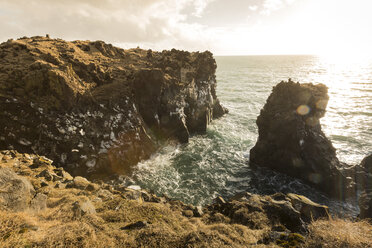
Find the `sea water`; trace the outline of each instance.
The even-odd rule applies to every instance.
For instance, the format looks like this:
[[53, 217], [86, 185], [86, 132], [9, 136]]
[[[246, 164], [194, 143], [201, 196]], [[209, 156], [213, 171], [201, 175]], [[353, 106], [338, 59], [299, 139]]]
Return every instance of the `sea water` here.
[[188, 144], [184, 145], [164, 147], [150, 159], [137, 165], [127, 184], [137, 184], [160, 195], [165, 194], [172, 198], [197, 205], [210, 204], [216, 196], [229, 197], [244, 191], [261, 194], [269, 194], [277, 192], [292, 192], [304, 195], [317, 202], [329, 205], [332, 211], [346, 215], [356, 215], [358, 211], [356, 198], [344, 203], [332, 200], [298, 180], [264, 168], [252, 169], [248, 163], [250, 150], [255, 144], [258, 136], [256, 119], [267, 98], [275, 85], [281, 81], [290, 78], [294, 81], [326, 84], [329, 88], [329, 101], [326, 115], [321, 120], [323, 130], [333, 143], [339, 159], [343, 162], [351, 164], [359, 163], [372, 149], [372, 60], [351, 61], [346, 58], [334, 59], [303, 55], [305, 56], [232, 56], [216, 57], [217, 65], [217, 95], [223, 105], [229, 109], [229, 114], [213, 122], [208, 128], [206, 134], [193, 136]]

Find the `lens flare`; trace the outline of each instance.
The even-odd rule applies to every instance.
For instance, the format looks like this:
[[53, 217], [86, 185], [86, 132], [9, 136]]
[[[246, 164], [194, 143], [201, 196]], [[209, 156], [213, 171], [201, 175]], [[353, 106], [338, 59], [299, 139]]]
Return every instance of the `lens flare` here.
[[307, 115], [310, 111], [310, 107], [306, 105], [301, 105], [296, 109], [298, 110], [296, 110], [299, 115]]

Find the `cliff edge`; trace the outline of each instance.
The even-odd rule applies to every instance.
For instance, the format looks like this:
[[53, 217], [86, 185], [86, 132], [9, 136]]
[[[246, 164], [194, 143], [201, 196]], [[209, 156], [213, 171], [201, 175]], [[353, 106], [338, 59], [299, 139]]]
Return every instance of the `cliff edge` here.
[[188, 142], [190, 133], [206, 132], [206, 127], [213, 118], [221, 117], [227, 110], [221, 106], [216, 95], [215, 60], [210, 52], [192, 53], [177, 50], [154, 52], [150, 50], [134, 49], [124, 50], [100, 41], [67, 41], [40, 36], [9, 41], [0, 44], [0, 128], [0, 149], [15, 149], [21, 152], [35, 153], [47, 156], [74, 174], [96, 174], [127, 173], [132, 165], [143, 159], [147, 158], [163, 143], [173, 139], [183, 143]]

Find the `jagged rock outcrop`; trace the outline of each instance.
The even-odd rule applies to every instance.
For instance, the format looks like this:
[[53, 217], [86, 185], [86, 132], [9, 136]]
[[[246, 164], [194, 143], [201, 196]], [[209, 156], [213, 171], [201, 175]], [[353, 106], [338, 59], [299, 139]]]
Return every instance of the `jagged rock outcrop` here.
[[273, 195], [262, 196], [246, 192], [235, 196], [229, 201], [225, 201], [221, 199], [218, 200], [213, 204], [207, 207], [207, 209], [212, 217], [219, 213], [223, 214], [231, 223], [236, 223], [249, 226], [251, 228], [258, 229], [265, 225], [275, 226], [280, 225], [293, 232], [302, 232], [306, 230], [306, 223], [309, 223], [313, 220], [329, 217], [328, 207], [313, 202], [307, 198], [301, 195], [277, 193]]
[[359, 186], [362, 192], [359, 201], [360, 214], [359, 217], [362, 218], [367, 218], [372, 220], [372, 154], [364, 158], [359, 166], [357, 170], [357, 174], [356, 179]]
[[322, 131], [319, 119], [324, 116], [329, 98], [327, 92], [327, 87], [322, 84], [315, 85], [311, 84], [299, 84], [290, 80], [287, 82], [282, 82], [275, 86], [265, 105], [257, 119], [257, 123], [259, 136], [256, 145], [250, 150], [250, 165], [264, 166], [303, 180], [334, 197], [340, 198], [344, 198], [350, 195], [355, 195], [354, 182], [352, 178], [347, 176], [342, 173], [342, 169], [348, 166], [338, 161], [335, 150], [330, 141]]
[[24, 38], [10, 41], [0, 44], [0, 149], [15, 149], [19, 151], [45, 155], [75, 174], [92, 174], [99, 175], [117, 172], [124, 173], [140, 160], [148, 158], [157, 148], [159, 144], [170, 139], [187, 142], [191, 133], [204, 132], [209, 122], [214, 118], [222, 116], [227, 110], [220, 105], [216, 95], [215, 61], [210, 52], [192, 53], [177, 50], [158, 52], [136, 49], [124, 50], [102, 42], [76, 41], [70, 42], [42, 37]]

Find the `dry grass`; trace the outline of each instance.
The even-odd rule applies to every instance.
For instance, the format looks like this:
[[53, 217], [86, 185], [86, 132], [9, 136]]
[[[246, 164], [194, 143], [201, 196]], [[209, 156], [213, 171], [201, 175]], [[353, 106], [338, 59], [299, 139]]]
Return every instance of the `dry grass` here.
[[316, 247], [359, 248], [363, 248], [372, 247], [372, 225], [365, 221], [361, 221], [355, 222], [347, 220], [339, 219], [332, 219], [330, 220], [319, 220], [312, 223], [309, 227], [310, 233], [307, 242], [307, 247]]

